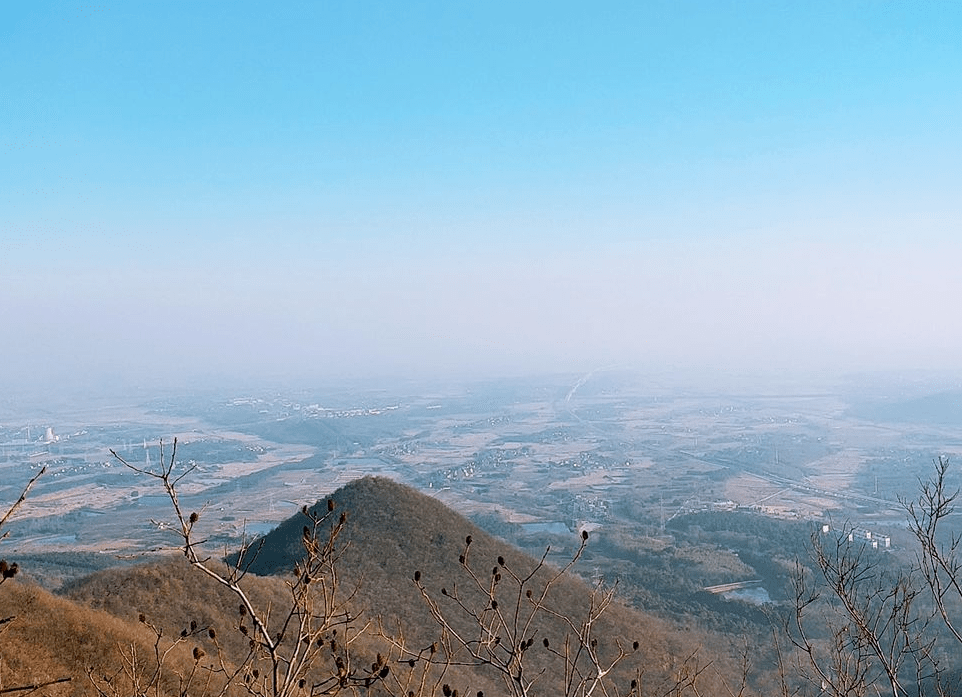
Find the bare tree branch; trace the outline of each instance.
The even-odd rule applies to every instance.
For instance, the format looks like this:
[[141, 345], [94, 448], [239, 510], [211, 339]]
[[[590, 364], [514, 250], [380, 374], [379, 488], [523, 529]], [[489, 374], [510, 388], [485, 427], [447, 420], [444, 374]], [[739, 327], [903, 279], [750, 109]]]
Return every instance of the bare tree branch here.
[[[43, 466], [39, 472], [29, 481], [22, 491], [17, 501], [12, 504], [0, 519], [0, 528], [1, 530], [11, 517], [22, 505], [25, 501], [30, 491], [39, 478], [46, 472], [46, 466]], [[0, 540], [4, 539], [8, 536], [8, 531], [4, 531], [0, 536]]]
[[[346, 511], [336, 515], [334, 501], [328, 501], [326, 512], [317, 513], [305, 506], [301, 509], [305, 519], [302, 538], [303, 556], [293, 569], [293, 580], [287, 581], [288, 601], [284, 607], [259, 607], [242, 584], [260, 548], [245, 542], [232, 561], [225, 565], [213, 562], [203, 551], [205, 540], [196, 538], [195, 531], [204, 510], [187, 513], [179, 496], [178, 488], [197, 465], [180, 470], [176, 459], [177, 443], [175, 438], [168, 458], [161, 442], [159, 463], [154, 469], [134, 466], [111, 449], [111, 454], [128, 468], [160, 483], [169, 499], [174, 517], [172, 528], [179, 538], [179, 546], [190, 565], [232, 593], [239, 602], [242, 619], [238, 629], [249, 641], [251, 651], [240, 667], [228, 676], [228, 683], [237, 682], [250, 694], [259, 697], [289, 697], [294, 694], [331, 695], [347, 690], [353, 692], [383, 683], [390, 670], [383, 658], [364, 668], [354, 667], [350, 647], [357, 635], [367, 631], [367, 626], [353, 627], [357, 617], [348, 607], [356, 591], [346, 592], [341, 589], [337, 568], [340, 555], [337, 544], [347, 521]], [[155, 662], [160, 665], [164, 656], [157, 655]]]

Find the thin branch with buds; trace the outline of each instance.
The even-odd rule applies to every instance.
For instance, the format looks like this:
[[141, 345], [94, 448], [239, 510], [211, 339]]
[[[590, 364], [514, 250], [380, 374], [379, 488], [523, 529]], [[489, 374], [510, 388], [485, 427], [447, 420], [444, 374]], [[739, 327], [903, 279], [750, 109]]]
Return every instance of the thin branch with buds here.
[[[939, 535], [939, 526], [951, 512], [959, 492], [949, 493], [946, 483], [947, 459], [939, 457], [933, 479], [921, 483], [919, 499], [903, 503], [909, 517], [909, 527], [920, 544], [915, 567], [887, 573], [866, 543], [855, 540], [846, 529], [830, 543], [817, 533], [813, 535], [813, 562], [818, 573], [813, 581], [799, 563], [794, 579], [795, 596], [794, 609], [784, 628], [790, 641], [806, 661], [800, 672], [815, 682], [822, 693], [841, 696], [889, 693], [894, 697], [922, 694], [928, 689], [943, 695], [944, 669], [937, 656], [938, 638], [935, 619], [937, 615], [956, 641], [962, 643], [957, 621], [950, 611], [949, 602], [962, 600], [962, 563], [959, 559], [960, 536], [953, 536], [944, 544]], [[925, 610], [925, 600], [932, 600], [934, 610]], [[813, 636], [811, 626], [819, 627], [821, 637]], [[810, 620], [818, 607], [816, 623]]]
[[161, 483], [173, 508], [173, 529], [179, 537], [179, 546], [190, 565], [232, 593], [238, 601], [242, 620], [237, 629], [249, 640], [250, 653], [230, 679], [241, 683], [245, 692], [258, 697], [289, 697], [295, 694], [326, 695], [366, 688], [386, 677], [390, 670], [382, 661], [363, 669], [353, 666], [350, 647], [357, 635], [367, 629], [352, 626], [357, 618], [348, 608], [354, 593], [345, 594], [340, 588], [337, 567], [339, 556], [337, 541], [346, 524], [346, 513], [335, 514], [333, 501], [328, 501], [327, 510], [319, 513], [304, 506], [302, 512], [305, 518], [302, 540], [303, 556], [293, 569], [293, 580], [287, 581], [288, 601], [284, 608], [259, 608], [242, 584], [260, 548], [245, 543], [232, 561], [225, 565], [217, 564], [203, 551], [206, 540], [198, 538], [196, 532], [202, 513], [194, 512], [187, 514], [178, 494], [178, 487], [196, 466], [179, 469], [176, 457], [177, 443], [175, 438], [169, 456], [165, 455], [163, 442], [158, 465], [152, 469], [133, 465], [111, 449], [111, 454], [127, 468]]
[[[409, 666], [411, 683], [415, 675], [422, 689], [427, 685], [430, 666], [439, 669], [434, 681], [439, 685], [447, 667], [465, 666], [492, 671], [508, 694], [523, 697], [548, 688], [565, 697], [620, 694], [615, 681], [614, 669], [640, 647], [637, 641], [627, 645], [616, 639], [603, 648], [599, 639], [598, 622], [611, 608], [616, 588], [597, 585], [589, 595], [588, 606], [579, 618], [553, 608], [551, 601], [553, 591], [583, 555], [589, 538], [585, 531], [575, 552], [562, 569], [552, 569], [546, 561], [549, 549], [528, 572], [519, 571], [500, 555], [490, 574], [480, 573], [471, 562], [472, 538], [468, 536], [458, 562], [467, 582], [464, 586], [441, 587], [439, 598], [429, 591], [420, 571], [415, 572], [413, 581], [440, 630], [440, 638], [426, 649], [407, 645], [402, 636], [386, 637], [398, 655], [398, 662]], [[695, 685], [705, 666], [699, 667], [694, 654], [682, 662], [663, 694], [680, 694]], [[624, 694], [641, 695], [640, 673]], [[562, 635], [554, 644], [545, 632]]]

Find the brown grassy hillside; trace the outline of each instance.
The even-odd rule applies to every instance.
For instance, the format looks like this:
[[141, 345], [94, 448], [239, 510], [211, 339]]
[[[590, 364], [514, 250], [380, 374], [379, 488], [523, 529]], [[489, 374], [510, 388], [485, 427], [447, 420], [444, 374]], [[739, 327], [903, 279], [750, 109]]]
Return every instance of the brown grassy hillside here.
[[[220, 643], [226, 647], [233, 658], [239, 661], [246, 653], [249, 640], [236, 629], [241, 623], [236, 599], [230, 592], [194, 569], [180, 555], [140, 565], [106, 570], [67, 585], [62, 591], [67, 597], [88, 607], [104, 611], [120, 619], [136, 623], [141, 615], [160, 628], [169, 636], [176, 636], [193, 622], [202, 628], [214, 628]], [[286, 601], [285, 587], [281, 579], [269, 579], [250, 576], [244, 586], [260, 606], [280, 605]]]
[[[133, 656], [152, 656], [156, 636], [143, 624], [125, 621], [106, 612], [88, 607], [54, 595], [38, 587], [16, 583], [5, 583], [0, 590], [0, 617], [11, 619], [0, 636], [0, 690], [52, 681], [68, 676], [70, 682], [44, 687], [41, 694], [57, 696], [97, 694], [92, 679], [104, 684], [103, 678], [108, 676], [119, 694], [129, 694], [133, 687], [124, 670]], [[194, 665], [191, 643], [185, 642], [174, 649], [167, 659], [168, 672], [162, 684], [162, 693], [172, 693], [178, 689], [180, 676], [189, 675]]]
[[[493, 538], [434, 499], [384, 478], [363, 478], [334, 493], [335, 519], [344, 511], [348, 520], [338, 541], [338, 589], [353, 619], [339, 633], [339, 655], [346, 658], [345, 639], [351, 638], [349, 657], [353, 668], [372, 664], [381, 653], [391, 667], [391, 680], [362, 694], [440, 694], [447, 683], [463, 694], [508, 695], [499, 673], [490, 667], [479, 667], [445, 635], [422, 594], [434, 603], [451, 630], [471, 639], [483, 637], [483, 629], [498, 612], [509, 620], [535, 607], [522, 591], [530, 588], [535, 602], [555, 571], [544, 567], [520, 587], [511, 575], [527, 576], [539, 562]], [[149, 667], [156, 635], [151, 626], [163, 633], [162, 647], [185, 631], [190, 634], [166, 660], [166, 679], [160, 694], [177, 694], [179, 679], [198, 664], [192, 652], [196, 647], [205, 653], [199, 664], [213, 667], [219, 646], [228, 669], [243, 663], [249, 653], [250, 634], [244, 634], [236, 596], [189, 565], [182, 556], [99, 572], [65, 588], [66, 597], [56, 597], [38, 589], [9, 583], [0, 588], [0, 613], [19, 616], [0, 640], [3, 685], [70, 676], [73, 682], [45, 689], [46, 695], [97, 694], [87, 676], [120, 676], [132, 646]], [[700, 694], [726, 694], [721, 675], [736, 680], [739, 671], [688, 636], [671, 631], [664, 623], [638, 612], [613, 604], [594, 628], [597, 655], [602, 663], [617, 655], [620, 646], [630, 654], [609, 681], [609, 694], [628, 694], [632, 678], [642, 687], [636, 694], [660, 694], [686, 669], [685, 658], [698, 654], [686, 667], [712, 665], [699, 676]], [[534, 621], [518, 635], [530, 640], [525, 669], [536, 678], [531, 694], [554, 695], [562, 693], [564, 664], [557, 656], [572, 633], [564, 618], [579, 622], [589, 614], [593, 589], [568, 574], [557, 581], [535, 613]], [[303, 553], [304, 515], [298, 514], [267, 535], [243, 585], [254, 606], [276, 621], [290, 603], [291, 568]], [[332, 651], [322, 655], [312, 680], [331, 673], [336, 656]], [[413, 668], [394, 642], [402, 637], [407, 648], [423, 652]], [[426, 668], [426, 657], [448, 657], [449, 665]], [[115, 694], [128, 694], [131, 687], [117, 677]], [[496, 575], [503, 580], [491, 595], [484, 590]], [[327, 499], [313, 507], [320, 516], [328, 512]], [[498, 639], [507, 646], [509, 632], [502, 625]], [[464, 562], [460, 562], [468, 535], [473, 539]], [[476, 573], [483, 589], [474, 588], [469, 569]], [[381, 618], [388, 637], [379, 635], [377, 619]], [[327, 577], [316, 584], [328, 589], [332, 581]], [[207, 629], [215, 629], [216, 641], [209, 638]], [[415, 680], [423, 674], [429, 677], [422, 685]], [[468, 610], [457, 607], [456, 595]]]
[[[215, 630], [218, 643], [230, 665], [241, 665], [249, 655], [249, 642], [253, 633], [249, 616], [240, 614], [237, 598], [230, 591], [190, 566], [182, 557], [171, 557], [138, 566], [102, 571], [69, 585], [64, 591], [70, 599], [86, 607], [94, 608], [136, 622], [141, 613], [168, 636], [177, 636], [194, 622], [199, 629], [197, 643], [212, 657], [216, 649], [205, 633], [209, 627]], [[290, 603], [288, 579], [279, 576], [263, 577], [248, 575], [241, 584], [257, 610], [272, 617], [274, 630], [278, 629], [278, 620]], [[340, 636], [360, 634], [351, 642], [349, 656], [356, 667], [367, 666], [375, 661], [379, 653], [387, 655], [388, 647], [369, 630], [369, 619], [362, 615], [347, 627], [342, 627]], [[321, 682], [333, 669], [336, 655], [325, 650], [316, 663], [315, 670], [308, 673], [308, 684]], [[467, 671], [456, 669], [446, 679], [465, 683], [472, 682]], [[376, 685], [364, 693], [374, 696], [388, 693]], [[264, 664], [252, 663], [265, 674]], [[348, 656], [344, 650], [338, 650], [337, 655]], [[246, 626], [246, 633], [240, 630], [241, 625]]]
[[[370, 615], [401, 623], [413, 644], [428, 644], [439, 635], [439, 628], [412, 579], [417, 571], [423, 584], [456, 627], [465, 632], [477, 631], [477, 624], [440, 591], [457, 591], [473, 607], [484, 607], [484, 593], [470, 592], [471, 580], [460, 560], [468, 535], [473, 539], [466, 562], [485, 582], [500, 563], [524, 576], [537, 566], [537, 560], [497, 540], [433, 498], [388, 479], [366, 477], [350, 483], [331, 496], [338, 511], [347, 511], [347, 524], [341, 536], [341, 584], [357, 590], [356, 600]], [[703, 684], [717, 683], [719, 672], [735, 675], [738, 671], [686, 636], [670, 630], [664, 622], [619, 605], [611, 608], [600, 620], [595, 634], [604, 645], [601, 653], [610, 658], [617, 650], [616, 641], [629, 648], [637, 641], [641, 646], [622, 665], [615, 681], [624, 693], [632, 678], [642, 673], [652, 685], [670, 682], [681, 660], [700, 652], [699, 665], [714, 661], [716, 665], [702, 676]], [[285, 574], [302, 554], [300, 539], [305, 517], [296, 514], [265, 537], [263, 547], [250, 568], [260, 574]], [[593, 590], [579, 579], [567, 574], [552, 590], [546, 604], [551, 611], [578, 621], [587, 616]], [[545, 638], [558, 647], [566, 632], [562, 621], [543, 611], [531, 631], [535, 642], [533, 664], [537, 670], [549, 668], [552, 662], [541, 646]], [[517, 600], [507, 582], [496, 595], [502, 606]], [[543, 570], [532, 585], [536, 597], [551, 572]], [[556, 694], [557, 687], [545, 676], [543, 694]], [[320, 515], [327, 509], [327, 500], [320, 501], [310, 510]], [[569, 551], [573, 554], [579, 541], [575, 535]]]

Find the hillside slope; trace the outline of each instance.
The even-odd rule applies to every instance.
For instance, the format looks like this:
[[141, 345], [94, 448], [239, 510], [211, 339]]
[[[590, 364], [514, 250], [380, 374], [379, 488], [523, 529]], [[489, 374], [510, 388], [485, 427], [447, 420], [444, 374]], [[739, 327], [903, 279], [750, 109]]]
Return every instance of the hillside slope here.
[[[191, 646], [200, 646], [207, 655], [201, 664], [208, 667], [217, 657], [217, 645], [223, 650], [222, 656], [230, 666], [237, 666], [247, 662], [253, 632], [249, 616], [239, 613], [239, 600], [232, 592], [189, 565], [182, 556], [171, 556], [150, 563], [98, 572], [66, 586], [63, 592], [85, 609], [108, 612], [118, 620], [136, 623], [141, 615], [162, 631], [165, 637], [177, 637], [194, 625], [198, 628]], [[255, 608], [265, 616], [270, 615], [272, 631], [279, 631], [284, 609], [290, 606], [290, 589], [286, 578], [249, 575], [240, 583]], [[384, 642], [367, 630], [367, 618], [359, 616], [358, 621], [341, 628], [341, 636], [361, 632], [351, 643], [350, 658], [358, 667], [374, 663], [379, 653], [389, 651]], [[338, 656], [348, 656], [343, 650], [334, 651], [324, 650], [315, 663], [315, 669], [306, 674], [309, 681], [318, 683], [329, 677]], [[458, 679], [465, 684], [472, 681], [468, 671], [454, 669], [448, 679]], [[375, 686], [364, 693], [374, 697], [390, 693]], [[267, 674], [264, 662], [250, 664], [249, 668], [259, 668], [262, 676]], [[207, 632], [211, 627], [215, 630], [217, 643], [210, 641]], [[238, 685], [237, 694], [247, 694], [242, 685]]]
[[[361, 478], [332, 494], [334, 521], [344, 512], [347, 521], [337, 542], [337, 589], [344, 604], [357, 619], [350, 626], [362, 633], [351, 646], [357, 663], [371, 662], [383, 651], [398, 675], [407, 670], [407, 654], [398, 654], [396, 640], [417, 651], [433, 646], [452, 660], [445, 666], [432, 668], [431, 679], [420, 694], [440, 694], [444, 682], [460, 689], [460, 694], [507, 694], [500, 674], [488, 667], [455, 664], [474, 662], [448, 642], [454, 631], [472, 640], [483, 636], [497, 614], [509, 620], [498, 632], [498, 641], [511, 639], [505, 629], [534, 609], [534, 620], [517, 635], [531, 643], [525, 668], [536, 678], [532, 695], [563, 694], [564, 665], [557, 655], [600, 597], [581, 580], [568, 574], [555, 580], [543, 604], [537, 605], [523, 593], [530, 588], [534, 602], [557, 571], [546, 566], [537, 571], [539, 561], [488, 535], [437, 500], [385, 478]], [[230, 661], [242, 662], [250, 638], [239, 631], [238, 599], [187, 564], [183, 558], [172, 557], [145, 565], [101, 571], [68, 586], [64, 592], [86, 612], [107, 611], [121, 624], [107, 634], [119, 637], [142, 628], [136, 622], [141, 612], [169, 637], [175, 637], [194, 620], [200, 628], [214, 627]], [[652, 616], [613, 604], [592, 628], [599, 662], [611, 661], [622, 648], [629, 654], [609, 679], [609, 694], [628, 694], [632, 679], [643, 681], [645, 694], [656, 694], [697, 667], [712, 664], [698, 678], [702, 694], [725, 694], [724, 680], [732, 684], [738, 677], [738, 668]], [[304, 514], [297, 513], [261, 540], [244, 586], [256, 606], [277, 616], [290, 604], [291, 570], [303, 553]], [[422, 594], [435, 602], [448, 630], [446, 635]], [[330, 505], [327, 498], [316, 503], [309, 512], [324, 517]], [[501, 581], [492, 597], [484, 590], [496, 575]], [[568, 552], [576, 552], [580, 541], [575, 535]], [[328, 578], [316, 584], [328, 590], [333, 582]], [[463, 564], [460, 560], [470, 535], [471, 543]], [[482, 590], [471, 579], [473, 570]]]
[[[456, 591], [469, 607], [479, 611], [487, 605], [484, 593], [472, 591], [472, 580], [460, 560], [468, 536], [472, 540], [466, 561], [485, 584], [496, 569], [506, 577], [497, 595], [502, 607], [511, 602], [523, 612], [531, 603], [517, 595], [517, 586], [507, 582], [510, 569], [523, 578], [536, 568], [539, 561], [495, 538], [430, 496], [386, 478], [364, 477], [346, 485], [331, 496], [336, 512], [345, 512], [348, 520], [340, 538], [340, 584], [355, 593], [355, 601], [371, 616], [384, 618], [386, 624], [400, 623], [410, 641], [426, 645], [439, 636], [439, 627], [413, 581], [416, 571], [428, 594], [437, 602], [454, 628], [467, 634], [478, 632], [478, 623], [449, 598]], [[614, 682], [625, 692], [633, 677], [643, 673], [653, 684], [675, 680], [675, 672], [686, 657], [709, 651], [652, 616], [615, 604], [599, 620], [594, 632], [602, 645], [601, 656], [610, 659], [617, 651], [617, 642], [630, 650], [637, 640], [639, 648], [622, 665]], [[540, 647], [544, 639], [558, 647], [568, 631], [562, 616], [578, 623], [585, 619], [595, 596], [588, 584], [568, 573], [553, 586], [545, 604], [548, 611], [539, 613], [530, 633]], [[263, 546], [250, 568], [258, 574], [286, 574], [303, 553], [301, 539], [305, 518], [298, 513], [263, 538]], [[714, 661], [714, 668], [701, 677], [706, 686], [720, 675], [738, 672], [717, 656], [696, 659], [702, 664]], [[556, 571], [546, 567], [529, 584], [537, 598], [543, 585]], [[535, 669], [551, 671], [551, 656], [545, 650], [531, 659]], [[325, 498], [309, 509], [312, 514], [324, 515], [329, 504]], [[581, 541], [575, 534], [566, 553], [573, 556]], [[558, 684], [545, 684], [543, 694], [557, 694]]]
[[[104, 687], [108, 678], [117, 694], [130, 693], [134, 688], [125, 670], [134, 656], [152, 656], [156, 635], [143, 624], [125, 621], [108, 613], [56, 596], [36, 586], [5, 582], [0, 590], [0, 617], [11, 620], [4, 624], [0, 642], [0, 687], [5, 693], [13, 688], [39, 684], [66, 678], [71, 680], [43, 688], [42, 694], [54, 696], [96, 694], [94, 683]], [[197, 642], [185, 641], [175, 646], [166, 660], [167, 672], [160, 684], [162, 694], [172, 694], [179, 689], [179, 676], [188, 676], [195, 664], [192, 653]]]

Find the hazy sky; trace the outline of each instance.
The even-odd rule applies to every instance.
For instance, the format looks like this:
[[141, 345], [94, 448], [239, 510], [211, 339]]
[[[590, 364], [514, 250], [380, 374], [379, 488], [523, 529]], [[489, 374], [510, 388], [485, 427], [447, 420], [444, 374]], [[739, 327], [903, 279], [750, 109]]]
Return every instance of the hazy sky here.
[[580, 371], [603, 365], [766, 371], [962, 367], [962, 4], [951, 2], [416, 2], [129, 2], [100, 5], [9, 1], [0, 22], [0, 369], [6, 382], [54, 379], [144, 381], [458, 373], [481, 376], [537, 371]]

